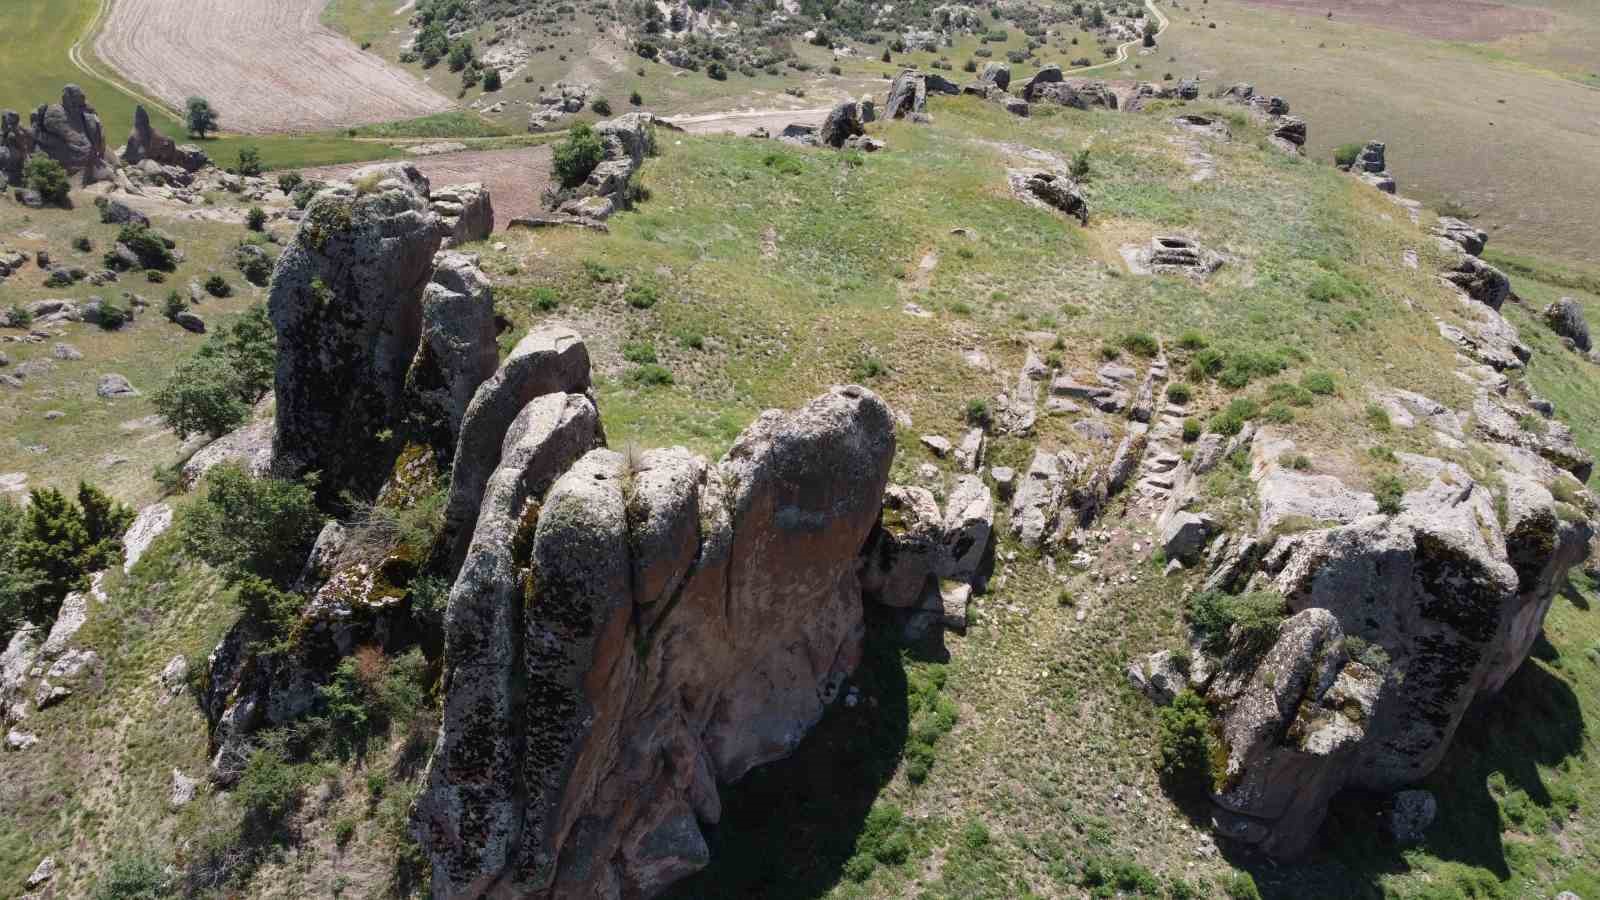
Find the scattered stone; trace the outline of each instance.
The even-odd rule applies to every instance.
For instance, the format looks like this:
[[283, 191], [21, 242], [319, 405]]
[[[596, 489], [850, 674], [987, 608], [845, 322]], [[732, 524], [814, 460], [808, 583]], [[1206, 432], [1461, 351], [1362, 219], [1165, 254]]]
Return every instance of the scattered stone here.
[[38, 744], [39, 740], [36, 735], [13, 727], [7, 733], [5, 746], [8, 751], [15, 752], [25, 751]]
[[1022, 98], [1027, 101], [1033, 101], [1036, 94], [1042, 86], [1062, 82], [1063, 78], [1060, 66], [1055, 64], [1047, 64], [1041, 68], [1023, 84], [1021, 91]]
[[111, 373], [102, 376], [97, 383], [96, 395], [104, 399], [124, 399], [140, 396], [140, 392], [133, 387], [125, 377], [119, 374]]
[[1087, 205], [1076, 183], [1064, 176], [1046, 172], [1031, 172], [1011, 171], [1009, 178], [1013, 191], [1021, 198], [1050, 207], [1077, 218], [1084, 227], [1088, 225], [1088, 210]]
[[1585, 315], [1581, 305], [1571, 297], [1563, 297], [1544, 308], [1543, 314], [1546, 324], [1558, 335], [1570, 342], [1577, 351], [1587, 353], [1591, 348], [1591, 341]]
[[206, 323], [201, 316], [189, 310], [184, 310], [173, 317], [172, 321], [187, 331], [196, 334], [204, 334], [207, 330]]
[[1475, 256], [1481, 255], [1489, 237], [1486, 232], [1459, 218], [1441, 216], [1433, 229], [1433, 233], [1440, 238], [1455, 244], [1468, 254]]
[[950, 440], [938, 435], [923, 435], [920, 439], [922, 444], [938, 457], [943, 458], [951, 452], [952, 446]]
[[478, 182], [436, 188], [430, 194], [429, 209], [438, 216], [443, 248], [447, 249], [488, 238], [493, 231], [494, 213], [490, 192]]
[[73, 83], [64, 88], [60, 104], [41, 105], [31, 116], [33, 146], [35, 151], [44, 153], [59, 163], [72, 175], [80, 175], [83, 185], [111, 179], [113, 170], [108, 160], [101, 121], [93, 107], [89, 105], [81, 88]]
[[981, 468], [987, 441], [986, 433], [982, 428], [974, 427], [967, 431], [955, 449], [955, 456], [958, 467], [964, 472], [972, 473]]
[[187, 777], [178, 768], [173, 768], [171, 776], [172, 782], [169, 794], [169, 806], [174, 809], [181, 808], [194, 800], [199, 783], [198, 779]]
[[858, 102], [853, 100], [840, 103], [829, 112], [817, 136], [821, 143], [834, 148], [842, 148], [848, 139], [864, 135], [864, 127]]
[[56, 872], [56, 864], [53, 857], [45, 857], [38, 865], [26, 881], [26, 886], [30, 891], [39, 888], [51, 880]]
[[65, 343], [55, 343], [52, 348], [52, 358], [64, 361], [74, 361], [83, 359], [83, 354], [72, 345]]
[[1124, 671], [1131, 686], [1156, 704], [1163, 706], [1170, 704], [1179, 692], [1188, 687], [1189, 680], [1183, 661], [1171, 651], [1164, 650], [1152, 654], [1145, 659], [1132, 661]]
[[1161, 533], [1160, 542], [1167, 559], [1190, 563], [1194, 562], [1216, 529], [1216, 522], [1210, 516], [1183, 511], [1169, 517]]

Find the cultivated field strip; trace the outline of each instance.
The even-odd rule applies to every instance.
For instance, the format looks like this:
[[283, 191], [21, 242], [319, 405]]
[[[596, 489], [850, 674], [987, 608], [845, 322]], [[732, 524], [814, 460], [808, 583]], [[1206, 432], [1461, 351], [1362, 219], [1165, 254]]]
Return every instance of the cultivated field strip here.
[[450, 108], [452, 102], [412, 76], [359, 49], [318, 22], [327, 0], [114, 0], [95, 47], [97, 55], [121, 74], [178, 110], [189, 96], [205, 96], [221, 115], [224, 129], [231, 132], [270, 133], [324, 130], [422, 116]]

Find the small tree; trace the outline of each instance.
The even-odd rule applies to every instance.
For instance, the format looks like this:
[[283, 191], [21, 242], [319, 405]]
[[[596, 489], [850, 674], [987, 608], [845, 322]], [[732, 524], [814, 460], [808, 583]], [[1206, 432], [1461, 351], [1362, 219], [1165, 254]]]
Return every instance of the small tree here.
[[258, 148], [252, 145], [248, 145], [240, 148], [237, 169], [239, 175], [253, 177], [262, 175], [263, 167]]
[[186, 123], [190, 134], [204, 140], [208, 132], [216, 131], [219, 126], [219, 116], [211, 107], [208, 100], [202, 97], [194, 96], [187, 99]]
[[1076, 180], [1085, 180], [1091, 175], [1090, 151], [1085, 149], [1074, 154], [1069, 166], [1069, 174]]
[[643, 102], [643, 98], [639, 91], [636, 90], [631, 92], [629, 99], [630, 104], [634, 106], [640, 106]]
[[452, 46], [448, 55], [448, 65], [451, 72], [458, 72], [466, 68], [474, 59], [474, 48], [470, 41], [461, 41]]
[[45, 201], [56, 204], [63, 204], [67, 202], [70, 190], [68, 175], [64, 167], [46, 154], [41, 152], [32, 154], [26, 162], [23, 172], [24, 183], [31, 189], [39, 193]]
[[246, 223], [249, 230], [260, 232], [264, 230], [267, 216], [264, 210], [258, 206], [253, 206], [248, 210]]
[[237, 584], [253, 577], [284, 588], [298, 575], [307, 552], [321, 526], [321, 516], [316, 508], [311, 484], [268, 478], [254, 478], [237, 463], [222, 463], [207, 473], [204, 498], [185, 509], [179, 531], [184, 547], [192, 555], [221, 570], [226, 578]]
[[238, 375], [225, 358], [198, 354], [179, 365], [171, 378], [152, 398], [152, 405], [159, 416], [184, 440], [193, 434], [203, 434], [216, 439], [243, 425], [249, 416], [250, 408], [242, 399], [243, 392]]
[[599, 137], [589, 125], [580, 123], [571, 129], [566, 140], [555, 148], [553, 155], [553, 170], [563, 187], [572, 188], [582, 183], [603, 159], [604, 149]]
[[297, 172], [288, 172], [278, 176], [278, 185], [281, 192], [286, 195], [292, 195], [304, 182], [303, 176]]
[[502, 89], [502, 77], [499, 69], [488, 69], [483, 76], [483, 90], [486, 92], [495, 92]]
[[714, 80], [723, 81], [727, 79], [727, 71], [721, 62], [712, 61], [707, 69], [707, 75]]

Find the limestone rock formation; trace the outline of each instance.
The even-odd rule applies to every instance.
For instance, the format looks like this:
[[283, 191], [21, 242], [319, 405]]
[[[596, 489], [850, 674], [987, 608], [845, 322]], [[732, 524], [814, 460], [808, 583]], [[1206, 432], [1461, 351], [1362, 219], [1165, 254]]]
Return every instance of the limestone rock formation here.
[[406, 375], [407, 413], [424, 428], [434, 432], [434, 445], [454, 447], [468, 405], [480, 385], [494, 374], [498, 363], [493, 292], [488, 277], [477, 267], [476, 258], [448, 250], [435, 256], [433, 276], [423, 291], [421, 336], [417, 352]]
[[[1271, 649], [1262, 654], [1237, 647], [1205, 690], [1220, 713], [1228, 764], [1213, 798], [1220, 832], [1276, 856], [1295, 856], [1309, 847], [1333, 794], [1347, 787], [1386, 793], [1421, 779], [1437, 766], [1474, 697], [1499, 690], [1529, 653], [1564, 574], [1584, 559], [1593, 531], [1587, 519], [1594, 503], [1576, 482], [1527, 450], [1489, 444], [1503, 461], [1499, 497], [1456, 464], [1411, 454], [1397, 455], [1414, 488], [1404, 493], [1398, 514], [1382, 515], [1369, 494], [1329, 484], [1315, 505], [1288, 501], [1292, 479], [1331, 478], [1286, 472], [1277, 461], [1294, 447], [1291, 441], [1258, 436], [1253, 469], [1258, 480], [1261, 542], [1239, 542], [1219, 555], [1210, 585], [1239, 587], [1241, 570], [1256, 569], [1248, 584], [1278, 591], [1295, 614], [1284, 622]], [[1274, 525], [1291, 519], [1318, 522], [1319, 528], [1276, 537]], [[1561, 494], [1579, 497], [1585, 509], [1564, 508], [1551, 491], [1559, 480], [1569, 480]]]
[[856, 101], [845, 101], [835, 106], [829, 113], [822, 125], [818, 137], [821, 143], [834, 148], [840, 148], [851, 138], [864, 134], [864, 128], [859, 105]]
[[269, 314], [280, 338], [275, 387], [277, 402], [274, 470], [288, 477], [320, 470], [326, 484], [363, 485], [386, 473], [372, 462], [381, 455], [379, 433], [398, 424], [405, 377], [417, 350], [423, 323], [423, 298], [440, 240], [437, 216], [428, 211], [428, 181], [410, 164], [381, 164], [352, 172], [349, 183], [330, 186], [312, 200], [294, 240], [278, 258], [268, 301]]
[[1014, 193], [1022, 199], [1058, 210], [1078, 219], [1082, 225], [1088, 226], [1088, 207], [1076, 183], [1066, 176], [1049, 172], [1035, 172], [1013, 171], [1007, 174]]
[[903, 71], [892, 81], [885, 104], [884, 114], [887, 119], [899, 119], [925, 114], [928, 87], [924, 75], [916, 70], [908, 69]]
[[1487, 233], [1465, 221], [1457, 218], [1441, 216], [1433, 230], [1435, 235], [1458, 246], [1465, 252], [1477, 257], [1482, 254], [1488, 239]]
[[1059, 65], [1053, 64], [1047, 64], [1041, 68], [1023, 84], [1020, 93], [1023, 99], [1030, 102], [1034, 101], [1037, 93], [1043, 86], [1062, 82], [1063, 78]]
[[630, 180], [643, 164], [645, 158], [656, 153], [656, 129], [666, 125], [649, 113], [631, 113], [617, 118], [598, 123], [595, 130], [603, 145], [603, 159], [571, 197], [560, 205], [560, 212], [586, 219], [602, 220], [631, 202], [627, 191]]
[[439, 218], [442, 231], [442, 246], [447, 249], [488, 238], [493, 231], [494, 211], [489, 190], [478, 182], [435, 188], [430, 195], [430, 208]]
[[1545, 322], [1555, 333], [1571, 343], [1576, 350], [1587, 353], [1591, 348], [1591, 340], [1584, 312], [1580, 304], [1570, 297], [1563, 297], [1545, 307], [1543, 314]]
[[61, 103], [40, 106], [31, 117], [33, 147], [35, 151], [44, 153], [61, 164], [71, 174], [80, 176], [84, 185], [111, 179], [115, 156], [108, 157], [101, 120], [79, 86], [70, 83], [64, 88]]
[[[535, 461], [521, 468], [510, 445], [484, 504], [470, 557], [452, 592], [448, 632], [445, 721], [413, 825], [433, 861], [436, 896], [649, 896], [708, 861], [700, 825], [721, 818], [716, 786], [791, 751], [859, 657], [863, 625], [856, 559], [877, 518], [893, 450], [893, 421], [885, 404], [861, 388], [839, 388], [793, 413], [765, 413], [715, 466], [678, 449], [626, 455], [598, 449], [584, 455], [539, 498], [539, 483], [549, 470]], [[560, 407], [587, 402], [568, 395]]]
[[995, 87], [1002, 91], [1008, 90], [1011, 79], [1010, 67], [1004, 63], [991, 61], [984, 64], [979, 76], [979, 84]]
[[23, 179], [22, 174], [24, 164], [33, 149], [33, 137], [32, 132], [23, 127], [20, 116], [15, 110], [0, 110], [0, 183], [9, 179], [10, 183], [20, 185]]
[[148, 113], [142, 105], [137, 105], [135, 113], [134, 125], [121, 154], [122, 161], [131, 166], [149, 160], [160, 166], [175, 166], [189, 173], [197, 172], [210, 164], [210, 159], [204, 151], [193, 145], [178, 145], [170, 138], [162, 134], [152, 126]]

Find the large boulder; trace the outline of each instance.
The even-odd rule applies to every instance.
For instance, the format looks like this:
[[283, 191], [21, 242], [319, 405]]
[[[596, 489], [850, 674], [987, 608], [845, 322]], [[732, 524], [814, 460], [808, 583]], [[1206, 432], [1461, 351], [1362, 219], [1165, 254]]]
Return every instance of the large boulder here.
[[1049, 64], [1042, 67], [1023, 84], [1021, 91], [1022, 98], [1030, 102], [1034, 101], [1041, 86], [1063, 82], [1062, 69], [1057, 64]]
[[861, 118], [859, 104], [855, 101], [845, 101], [837, 105], [830, 111], [821, 128], [818, 138], [822, 143], [835, 148], [842, 148], [848, 139], [864, 134], [865, 129]]
[[[701, 827], [721, 819], [717, 786], [792, 751], [859, 659], [863, 626], [857, 557], [877, 518], [894, 448], [894, 423], [886, 406], [869, 392], [855, 387], [837, 389], [794, 413], [765, 413], [715, 466], [680, 449], [623, 454], [591, 450], [540, 497], [536, 485], [516, 493], [524, 508], [486, 505], [474, 542], [496, 558], [465, 565], [452, 593], [447, 643], [445, 716], [426, 789], [417, 805], [413, 830], [432, 858], [435, 896], [649, 896], [706, 864], [709, 854]], [[525, 481], [513, 464], [506, 480]], [[467, 609], [488, 620], [464, 621]]]
[[440, 219], [442, 246], [448, 249], [488, 238], [493, 231], [495, 218], [489, 190], [481, 184], [475, 182], [433, 189], [430, 196], [430, 208]]
[[23, 179], [22, 173], [24, 164], [34, 148], [32, 132], [23, 127], [20, 116], [15, 110], [0, 110], [0, 188], [4, 187], [4, 181], [20, 185]]
[[1497, 268], [1475, 256], [1462, 252], [1454, 266], [1442, 273], [1443, 278], [1472, 298], [1497, 311], [1512, 294], [1509, 278]]
[[1084, 225], [1088, 225], [1088, 211], [1087, 204], [1076, 182], [1066, 176], [1049, 172], [1013, 172], [1008, 176], [1014, 192], [1022, 198], [1053, 208], [1076, 218]]
[[115, 158], [108, 158], [101, 121], [93, 107], [89, 105], [81, 88], [73, 83], [64, 88], [61, 103], [40, 106], [31, 116], [32, 140], [35, 151], [44, 153], [62, 165], [70, 174], [80, 175], [84, 185], [111, 179]]
[[986, 63], [980, 73], [979, 78], [979, 84], [996, 87], [1002, 92], [1009, 88], [1011, 77], [1010, 67], [1004, 63], [992, 61]]
[[[1398, 514], [1377, 514], [1372, 499], [1325, 509], [1337, 524], [1278, 536], [1265, 526], [1259, 531], [1267, 547], [1249, 584], [1277, 591], [1293, 612], [1264, 656], [1248, 646], [1236, 646], [1206, 691], [1219, 716], [1227, 764], [1214, 795], [1221, 832], [1277, 856], [1294, 856], [1308, 849], [1334, 793], [1346, 787], [1385, 793], [1423, 779], [1438, 765], [1473, 699], [1499, 690], [1527, 657], [1540, 631], [1544, 616], [1567, 570], [1583, 561], [1593, 532], [1582, 511], [1554, 499], [1550, 486], [1566, 477], [1529, 451], [1496, 446], [1503, 459], [1499, 497], [1458, 465], [1412, 454], [1398, 454], [1412, 489], [1403, 494]], [[1255, 467], [1260, 478], [1278, 465], [1258, 452]], [[1296, 529], [1326, 524], [1303, 514]], [[1590, 504], [1576, 480], [1569, 493]], [[1293, 445], [1276, 440], [1279, 455]]]
[[887, 119], [900, 119], [925, 113], [928, 88], [925, 76], [917, 70], [907, 69], [895, 77], [891, 84], [885, 104], [884, 114]]
[[1556, 334], [1570, 341], [1575, 349], [1581, 352], [1588, 352], [1591, 348], [1591, 341], [1585, 315], [1581, 305], [1571, 297], [1563, 297], [1545, 307], [1543, 314], [1546, 323]]
[[277, 402], [274, 470], [285, 476], [321, 471], [324, 485], [364, 486], [387, 473], [387, 467], [373, 462], [384, 453], [383, 434], [399, 423], [406, 375], [418, 348], [423, 322], [423, 296], [440, 242], [437, 216], [428, 210], [428, 181], [410, 164], [380, 164], [353, 172], [349, 182], [324, 188], [310, 204], [293, 241], [278, 258], [267, 305], [279, 342], [275, 387]]
[[162, 166], [175, 166], [191, 174], [204, 168], [210, 163], [208, 154], [193, 145], [178, 145], [170, 138], [162, 134], [152, 126], [148, 113], [142, 105], [136, 106], [134, 125], [121, 155], [123, 163], [135, 165], [148, 160]]
[[1435, 235], [1458, 246], [1465, 252], [1474, 256], [1481, 255], [1489, 238], [1486, 232], [1459, 218], [1441, 216], [1432, 231]]

